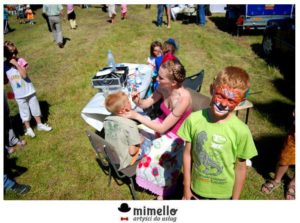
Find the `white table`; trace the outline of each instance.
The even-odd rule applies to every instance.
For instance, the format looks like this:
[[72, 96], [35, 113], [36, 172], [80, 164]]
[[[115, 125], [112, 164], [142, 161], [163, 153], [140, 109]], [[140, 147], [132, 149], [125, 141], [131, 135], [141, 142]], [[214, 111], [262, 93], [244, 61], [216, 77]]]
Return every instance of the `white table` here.
[[[101, 131], [103, 127], [103, 122], [105, 118], [106, 117], [111, 114], [111, 113], [107, 111], [104, 104], [105, 100], [105, 98], [102, 92], [98, 92], [93, 97], [87, 104], [83, 109], [81, 112], [81, 116], [85, 121], [88, 124], [94, 128], [99, 131]], [[145, 98], [147, 90], [152, 80], [152, 67], [148, 65], [142, 64], [141, 64], [122, 63], [122, 65], [128, 66], [129, 70], [129, 74], [132, 74], [135, 70], [137, 66], [142, 75], [140, 75], [142, 80], [142, 84], [138, 87], [137, 91], [143, 91], [139, 94], [141, 98]], [[121, 90], [125, 92], [128, 93], [126, 88], [125, 88]], [[134, 109], [136, 107], [134, 103], [132, 105]]]

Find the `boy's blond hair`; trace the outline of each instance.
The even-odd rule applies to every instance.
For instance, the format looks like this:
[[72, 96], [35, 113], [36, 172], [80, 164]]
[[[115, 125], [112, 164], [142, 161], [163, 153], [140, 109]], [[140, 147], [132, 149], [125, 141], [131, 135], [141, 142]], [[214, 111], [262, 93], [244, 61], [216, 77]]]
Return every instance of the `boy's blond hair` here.
[[126, 93], [119, 91], [121, 92], [116, 92], [108, 95], [105, 100], [105, 106], [108, 111], [114, 114], [117, 114], [126, 103], [128, 99], [128, 95], [127, 97]]
[[228, 66], [223, 69], [217, 76], [213, 84], [215, 88], [216, 87], [219, 87], [225, 85], [229, 86], [231, 88], [240, 90], [244, 98], [246, 94], [246, 93], [250, 87], [250, 79], [248, 73], [244, 70], [238, 67], [230, 66]]

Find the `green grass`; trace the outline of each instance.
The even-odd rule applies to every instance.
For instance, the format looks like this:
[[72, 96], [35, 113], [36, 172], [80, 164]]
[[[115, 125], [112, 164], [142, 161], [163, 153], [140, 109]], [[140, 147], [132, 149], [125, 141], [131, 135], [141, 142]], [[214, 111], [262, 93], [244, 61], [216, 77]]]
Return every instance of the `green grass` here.
[[[4, 36], [4, 40], [14, 41], [19, 49], [19, 56], [28, 60], [30, 69], [29, 75], [37, 90], [38, 99], [44, 105], [49, 105], [47, 122], [54, 128], [51, 133], [36, 132], [37, 137], [33, 139], [26, 138], [28, 144], [25, 150], [16, 152], [12, 157], [16, 159], [17, 165], [29, 168], [24, 174], [15, 179], [19, 182], [32, 185], [32, 192], [20, 197], [10, 193], [5, 194], [5, 199], [36, 200], [56, 200], [60, 199], [73, 200], [115, 200], [132, 199], [127, 185], [119, 186], [113, 181], [111, 187], [107, 188], [107, 177], [98, 166], [95, 160], [95, 155], [85, 133], [86, 129], [93, 129], [80, 117], [80, 112], [97, 90], [91, 87], [91, 79], [97, 70], [105, 66], [107, 62], [107, 50], [112, 49], [116, 62], [145, 63], [148, 56], [150, 43], [155, 40], [163, 41], [172, 36], [179, 43], [180, 48], [177, 55], [184, 65], [189, 76], [204, 68], [205, 76], [201, 92], [209, 96], [209, 86], [215, 75], [226, 66], [233, 65], [242, 67], [250, 74], [252, 83], [251, 92], [264, 91], [260, 94], [250, 96], [250, 100], [254, 103], [254, 107], [251, 111], [248, 125], [252, 132], [259, 151], [265, 154], [277, 149], [280, 145], [270, 143], [274, 139], [280, 142], [286, 131], [288, 116], [294, 105], [294, 99], [286, 96], [280, 89], [285, 88], [286, 82], [284, 75], [278, 67], [270, 65], [253, 49], [261, 47], [262, 35], [258, 34], [236, 37], [217, 28], [217, 21], [222, 21], [225, 16], [221, 14], [211, 17], [204, 28], [199, 27], [192, 23], [187, 25], [180, 21], [172, 22], [172, 29], [158, 28], [151, 22], [156, 19], [156, 7], [152, 6], [150, 10], [145, 10], [143, 5], [129, 5], [128, 10], [128, 19], [122, 22], [118, 13], [116, 24], [112, 25], [106, 22], [107, 14], [97, 7], [87, 9], [75, 8], [77, 16], [78, 30], [70, 30], [68, 21], [62, 22], [64, 37], [69, 39], [64, 49], [59, 49], [53, 41], [52, 34], [48, 32], [45, 21], [41, 15], [41, 10], [36, 11], [36, 25], [20, 25], [13, 16], [9, 18], [10, 25], [17, 30]], [[269, 195], [264, 195], [259, 191], [264, 179], [261, 174], [262, 170], [266, 170], [266, 175], [274, 170], [274, 165], [264, 167], [260, 169], [249, 168], [249, 173], [241, 199], [283, 199], [283, 187]], [[11, 116], [18, 116], [18, 110], [15, 102], [10, 100]], [[138, 193], [139, 199], [154, 199], [153, 195], [142, 191]], [[263, 165], [264, 157], [259, 156], [258, 164]], [[282, 83], [279, 89], [277, 83]]]

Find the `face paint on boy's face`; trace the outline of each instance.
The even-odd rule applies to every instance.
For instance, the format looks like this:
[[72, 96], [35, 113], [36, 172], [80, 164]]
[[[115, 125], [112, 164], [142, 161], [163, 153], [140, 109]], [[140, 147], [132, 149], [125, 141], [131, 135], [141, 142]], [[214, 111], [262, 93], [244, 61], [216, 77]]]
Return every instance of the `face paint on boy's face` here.
[[222, 116], [226, 115], [230, 112], [234, 110], [237, 105], [242, 101], [242, 97], [240, 91], [226, 86], [221, 86], [223, 87], [215, 87], [214, 89], [214, 93], [212, 99], [213, 108], [216, 114]]

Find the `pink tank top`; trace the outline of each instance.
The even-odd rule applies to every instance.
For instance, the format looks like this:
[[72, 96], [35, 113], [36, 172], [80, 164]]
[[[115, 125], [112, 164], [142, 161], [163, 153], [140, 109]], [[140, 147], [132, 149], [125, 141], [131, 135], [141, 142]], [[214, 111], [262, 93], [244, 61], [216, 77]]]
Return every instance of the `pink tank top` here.
[[[185, 119], [189, 116], [192, 111], [192, 110], [191, 106], [190, 108], [185, 111], [185, 112], [178, 121], [172, 128], [171, 127], [167, 133], [166, 131], [166, 135], [172, 138], [173, 137], [175, 136], [178, 137], [177, 134], [177, 132], [180, 127]], [[161, 109], [163, 113], [158, 119], [159, 122], [163, 122], [163, 121], [172, 111], [166, 106], [164, 102], [162, 102], [160, 106], [160, 110]]]

